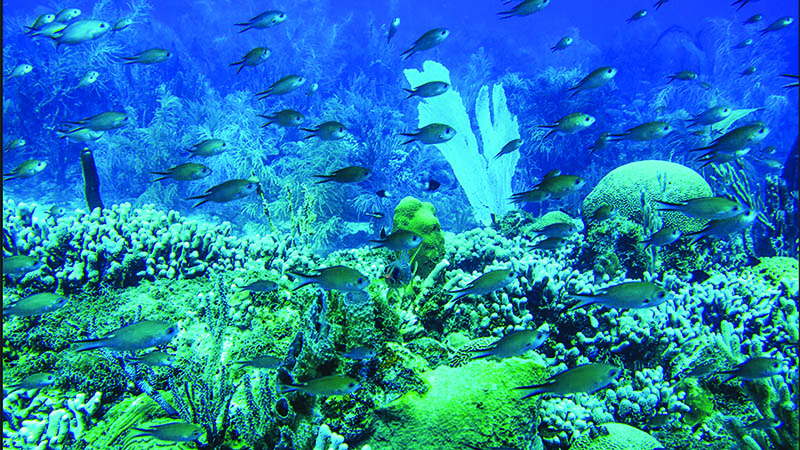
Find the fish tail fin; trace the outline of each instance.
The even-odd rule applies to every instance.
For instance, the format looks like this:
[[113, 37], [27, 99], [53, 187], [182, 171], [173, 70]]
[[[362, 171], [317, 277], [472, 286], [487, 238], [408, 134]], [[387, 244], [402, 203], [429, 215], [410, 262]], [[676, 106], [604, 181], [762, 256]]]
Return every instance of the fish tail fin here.
[[524, 386], [518, 386], [513, 389], [532, 389], [533, 391], [520, 398], [522, 399], [526, 399], [530, 397], [542, 394], [548, 391], [546, 388], [550, 383], [543, 384]]
[[322, 180], [318, 181], [314, 184], [319, 184], [329, 182], [333, 180], [333, 176], [331, 175], [312, 175], [313, 177], [322, 178], [324, 179]]
[[571, 294], [570, 296], [580, 301], [568, 309], [573, 310], [579, 309], [592, 304], [596, 303], [596, 299], [594, 295], [585, 295]]
[[73, 343], [79, 345], [73, 349], [75, 352], [79, 352], [86, 351], [103, 347], [107, 340], [107, 338], [99, 338], [95, 339], [92, 339], [76, 341]]
[[300, 386], [288, 384], [279, 384], [278, 387], [281, 394], [298, 391]]
[[244, 64], [240, 64], [242, 65], [239, 65], [238, 70], [237, 68], [236, 75], [238, 75], [240, 73], [244, 66]]
[[405, 145], [413, 142], [417, 139], [412, 139], [414, 138], [410, 139], [402, 143], [402, 145]]
[[300, 284], [293, 288], [292, 291], [296, 291], [304, 286], [311, 284], [315, 282], [315, 277], [300, 273], [289, 271], [291, 272], [287, 272], [300, 280]]
[[416, 94], [414, 91], [409, 89], [404, 88], [402, 89], [410, 94], [405, 98], [408, 99], [409, 99], [415, 96]]
[[549, 137], [555, 133], [556, 131], [555, 129], [551, 129], [551, 131], [546, 134], [543, 138], [544, 139], [548, 138]]
[[3, 182], [4, 182], [18, 178], [15, 176], [17, 175], [9, 174], [3, 174], [4, 178], [3, 177]]

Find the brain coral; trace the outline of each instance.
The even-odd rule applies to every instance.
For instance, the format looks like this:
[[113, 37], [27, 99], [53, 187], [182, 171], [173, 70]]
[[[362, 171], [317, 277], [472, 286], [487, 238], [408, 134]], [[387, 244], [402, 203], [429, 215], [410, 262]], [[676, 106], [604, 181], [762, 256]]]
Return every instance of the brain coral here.
[[619, 423], [607, 423], [600, 426], [600, 428], [604, 428], [609, 433], [605, 435], [602, 434], [593, 438], [589, 435], [585, 435], [576, 440], [568, 450], [652, 450], [663, 448], [663, 445], [657, 440], [645, 432], [633, 427]]
[[[654, 210], [657, 205], [653, 200], [673, 202], [699, 197], [713, 196], [712, 191], [708, 183], [695, 171], [682, 165], [666, 161], [654, 160], [646, 160], [626, 164], [613, 170], [604, 177], [584, 200], [582, 211], [585, 220], [591, 216], [596, 209], [605, 204], [613, 205], [617, 213], [623, 215], [642, 225], [641, 195], [644, 195]], [[662, 213], [663, 225], [677, 228], [685, 233], [700, 230], [704, 222], [690, 218], [681, 213], [669, 211]]]

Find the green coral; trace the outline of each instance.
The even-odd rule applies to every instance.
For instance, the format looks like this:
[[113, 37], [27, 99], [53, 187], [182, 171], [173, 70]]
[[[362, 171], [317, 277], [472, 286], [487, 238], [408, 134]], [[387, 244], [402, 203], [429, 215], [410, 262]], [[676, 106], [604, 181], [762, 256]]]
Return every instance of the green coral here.
[[621, 270], [626, 270], [628, 277], [638, 278], [646, 269], [648, 260], [642, 246], [637, 244], [643, 239], [644, 232], [641, 226], [621, 215], [617, 215], [589, 229], [586, 238], [587, 245], [582, 250], [581, 260], [591, 263], [596, 277], [607, 275], [612, 279]]
[[522, 400], [520, 393], [512, 388], [521, 385], [535, 384], [546, 376], [547, 370], [530, 360], [518, 358], [509, 358], [499, 362], [480, 360], [458, 368], [443, 366], [421, 374], [428, 388], [425, 392], [411, 391], [376, 411], [375, 432], [369, 444], [373, 450], [403, 449], [409, 450], [434, 448], [440, 450], [462, 450], [464, 441], [483, 448], [493, 446], [509, 446], [517, 448], [526, 448], [530, 445], [519, 441], [530, 434], [530, 423], [535, 420], [538, 410], [536, 401]]
[[783, 286], [788, 292], [797, 294], [798, 290], [798, 270], [800, 270], [797, 259], [786, 257], [765, 257], [760, 260], [759, 264], [745, 269], [743, 275], [750, 275], [762, 278], [771, 284], [777, 287]]
[[585, 435], [578, 439], [570, 446], [569, 450], [653, 450], [665, 447], [660, 442], [645, 432], [631, 426], [619, 423], [607, 423], [600, 426], [607, 431], [607, 434], [601, 433], [597, 436]]
[[415, 256], [414, 261], [417, 266], [416, 274], [424, 277], [428, 275], [445, 254], [444, 239], [434, 206], [428, 202], [423, 202], [411, 196], [403, 198], [395, 209], [393, 221], [393, 230], [402, 229], [413, 232], [422, 237], [423, 241]]
[[[602, 205], [613, 205], [617, 214], [641, 224], [643, 220], [642, 195], [648, 203], [656, 200], [675, 202], [688, 199], [713, 195], [711, 188], [701, 175], [689, 168], [672, 162], [655, 160], [646, 160], [626, 164], [611, 171], [604, 177], [584, 200], [582, 211], [586, 220]], [[678, 229], [685, 233], [700, 230], [705, 223], [678, 212], [667, 211], [662, 214], [664, 226]]]

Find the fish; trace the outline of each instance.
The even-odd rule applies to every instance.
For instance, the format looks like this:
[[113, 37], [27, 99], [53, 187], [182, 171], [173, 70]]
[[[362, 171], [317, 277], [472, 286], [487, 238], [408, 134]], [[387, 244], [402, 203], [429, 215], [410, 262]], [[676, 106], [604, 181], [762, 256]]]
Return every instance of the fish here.
[[635, 141], [648, 141], [662, 138], [674, 130], [667, 122], [661, 121], [651, 121], [629, 129], [623, 133], [617, 134], [610, 134], [610, 141], [632, 140]]
[[241, 287], [241, 289], [251, 292], [257, 292], [261, 293], [274, 291], [278, 289], [278, 284], [274, 281], [265, 279], [263, 280], [258, 280]]
[[356, 379], [343, 375], [332, 375], [313, 379], [304, 383], [279, 385], [281, 394], [296, 391], [300, 391], [310, 395], [320, 396], [347, 395], [360, 388], [360, 384]]
[[31, 26], [25, 26], [30, 30], [37, 30], [47, 24], [52, 23], [55, 19], [55, 14], [42, 14], [37, 17], [34, 22]]
[[608, 132], [604, 132], [600, 134], [600, 135], [592, 145], [586, 148], [590, 151], [590, 155], [597, 151], [599, 151], [605, 148], [607, 144], [608, 140], [609, 134]]
[[59, 33], [52, 38], [56, 41], [57, 50], [61, 45], [75, 45], [99, 38], [109, 31], [112, 26], [108, 23], [103, 21], [90, 19], [88, 20], [79, 20], [71, 23]]
[[546, 192], [550, 193], [550, 198], [555, 199], [560, 199], [571, 193], [576, 192], [586, 184], [585, 179], [577, 176], [567, 175], [558, 175], [547, 178], [544, 178], [541, 182], [534, 186], [534, 190], [538, 188]]
[[158, 181], [170, 178], [179, 181], [191, 181], [201, 179], [211, 174], [212, 170], [202, 164], [194, 163], [185, 163], [170, 168], [165, 171], [159, 172], [149, 172], [152, 174], [161, 176], [151, 181]]
[[227, 150], [227, 142], [220, 139], [206, 139], [185, 150], [191, 153], [191, 157], [198, 156], [207, 157], [217, 155]]
[[534, 189], [527, 191], [512, 194], [512, 196], [508, 199], [511, 201], [518, 204], [525, 203], [533, 203], [542, 202], [548, 200], [552, 197], [551, 193], [543, 189], [538, 188], [534, 188]]
[[322, 123], [315, 128], [301, 128], [301, 130], [309, 132], [310, 134], [304, 137], [304, 139], [309, 139], [313, 137], [317, 137], [323, 140], [332, 141], [344, 138], [348, 130], [344, 125], [336, 121], [327, 121]]
[[702, 283], [707, 280], [712, 276], [705, 271], [698, 269], [691, 272], [689, 279], [686, 281], [691, 284], [696, 283]]
[[13, 150], [18, 149], [26, 145], [26, 140], [21, 138], [16, 138], [3, 145], [4, 146], [3, 151], [5, 152]]
[[414, 249], [422, 243], [422, 238], [418, 235], [407, 230], [399, 229], [388, 235], [385, 234], [385, 230], [381, 229], [381, 239], [377, 240], [371, 240], [369, 241], [378, 244], [373, 248], [378, 248], [382, 247], [394, 251], [401, 251]]
[[3, 257], [2, 266], [2, 271], [3, 275], [20, 276], [39, 269], [44, 266], [44, 263], [35, 258], [23, 255], [15, 255], [17, 256]]
[[657, 414], [649, 418], [647, 422], [647, 429], [653, 429], [662, 428], [669, 424], [671, 415], [666, 413]]
[[388, 265], [384, 273], [381, 277], [386, 283], [389, 288], [394, 288], [408, 284], [411, 280], [413, 276], [413, 272], [408, 261], [408, 257], [404, 254], [399, 260], [394, 261]]
[[748, 76], [754, 74], [757, 70], [758, 69], [754, 66], [751, 66], [745, 69], [740, 73], [740, 77]]
[[441, 183], [436, 180], [432, 179], [428, 179], [428, 180], [425, 184], [425, 190], [428, 191], [434, 191], [438, 189], [441, 185]]
[[412, 138], [402, 143], [403, 145], [408, 144], [414, 141], [420, 141], [425, 144], [437, 144], [446, 142], [452, 139], [456, 134], [456, 130], [446, 124], [436, 123], [432, 123], [416, 130], [410, 133], [399, 133], [403, 136], [411, 137]]
[[499, 340], [487, 348], [476, 349], [471, 351], [480, 353], [472, 357], [472, 359], [486, 358], [489, 357], [499, 359], [522, 355], [528, 351], [534, 350], [541, 346], [549, 337], [550, 331], [549, 325], [545, 323], [536, 330], [522, 330], [514, 331], [504, 336]]
[[116, 32], [121, 31], [128, 28], [129, 26], [133, 24], [133, 20], [129, 18], [122, 18], [115, 22], [111, 30], [112, 32]]
[[613, 205], [603, 204], [592, 212], [588, 217], [588, 219], [586, 223], [587, 227], [598, 222], [603, 221], [609, 219], [615, 215], [616, 213], [615, 209]]
[[530, 231], [538, 236], [555, 237], [568, 237], [572, 235], [577, 232], [577, 227], [570, 223], [552, 223], [540, 229]]
[[133, 352], [147, 348], [156, 347], [169, 343], [177, 334], [179, 330], [174, 324], [165, 321], [143, 320], [120, 328], [100, 338], [74, 341], [77, 346], [74, 351], [79, 352], [102, 348], [107, 348], [118, 351], [128, 351]]
[[782, 373], [781, 361], [777, 359], [765, 357], [753, 357], [740, 364], [734, 369], [726, 371], [719, 371], [714, 374], [719, 375], [728, 375], [722, 382], [723, 384], [735, 378], [741, 378], [745, 380], [752, 380], [770, 377]]
[[102, 137], [105, 131], [95, 131], [88, 128], [83, 128], [81, 129], [77, 129], [73, 131], [65, 130], [56, 130], [60, 139], [65, 139], [77, 143], [83, 143], [95, 141]]
[[171, 55], [170, 51], [160, 48], [153, 48], [138, 53], [133, 56], [126, 56], [120, 57], [125, 61], [124, 64], [134, 64], [134, 63], [147, 65], [161, 63], [167, 60]]
[[667, 227], [663, 227], [663, 228], [646, 239], [643, 240], [639, 243], [645, 244], [645, 249], [651, 246], [651, 245], [657, 247], [668, 245], [675, 242], [682, 236], [682, 232], [680, 230]]
[[668, 292], [662, 287], [650, 282], [624, 282], [619, 284], [606, 287], [599, 290], [597, 294], [570, 294], [570, 296], [579, 300], [577, 304], [571, 307], [570, 310], [582, 308], [594, 304], [599, 304], [610, 308], [621, 309], [635, 309], [656, 307], [669, 299]]
[[312, 83], [309, 87], [306, 93], [306, 96], [310, 96], [317, 92], [319, 85], [318, 87], [318, 83]]
[[242, 367], [251, 367], [259, 369], [277, 369], [283, 361], [283, 359], [276, 356], [270, 355], [262, 355], [250, 359], [237, 361], [233, 364]]
[[47, 165], [47, 162], [36, 159], [29, 159], [22, 163], [10, 172], [6, 173], [3, 173], [3, 182], [16, 179], [24, 179], [31, 178], [45, 169]]
[[657, 0], [657, 1], [654, 5], [655, 8], [658, 9], [665, 3], [669, 0]]
[[702, 169], [711, 164], [722, 164], [732, 162], [740, 158], [749, 152], [750, 148], [749, 147], [744, 149], [731, 152], [710, 151], [696, 158], [694, 161], [699, 162], [705, 162], [699, 167]]
[[191, 207], [194, 208], [208, 202], [223, 203], [243, 198], [255, 192], [258, 186], [257, 183], [247, 179], [233, 179], [210, 188], [203, 194], [186, 198], [186, 200], [192, 200], [203, 199]]
[[793, 18], [788, 16], [782, 17], [776, 20], [766, 27], [767, 28], [762, 29], [760, 35], [763, 36], [767, 33], [777, 31], [784, 28], [788, 27], [789, 25], [793, 23]]
[[773, 155], [776, 151], [776, 147], [771, 145], [772, 146], [768, 146], [762, 149], [761, 152], [764, 155]]
[[495, 155], [494, 160], [504, 155], [506, 155], [519, 149], [522, 145], [522, 139], [512, 139], [506, 143], [500, 151]]
[[610, 384], [622, 372], [621, 368], [611, 365], [599, 363], [589, 363], [565, 371], [548, 378], [546, 382], [538, 385], [523, 386], [515, 387], [515, 389], [524, 389], [533, 391], [521, 398], [523, 399], [543, 394], [565, 395], [584, 392], [589, 393], [596, 391]]
[[128, 117], [126, 113], [114, 111], [108, 111], [76, 121], [65, 121], [66, 124], [75, 126], [75, 128], [69, 131], [70, 133], [84, 129], [89, 129], [93, 131], [107, 131], [123, 127], [128, 121]]
[[52, 39], [57, 38], [60, 33], [67, 27], [67, 24], [62, 22], [54, 22], [47, 24], [36, 30], [28, 30], [27, 35], [31, 37], [41, 36], [48, 37]]
[[794, 81], [788, 84], [781, 86], [784, 88], [789, 88], [796, 87], [800, 86], [800, 77], [799, 75], [787, 74], [780, 74], [780, 76], [794, 79]]
[[643, 18], [647, 15], [647, 11], [643, 9], [636, 11], [630, 18], [629, 18], [625, 21], [628, 23], [639, 20]]
[[436, 81], [431, 81], [418, 86], [416, 88], [410, 89], [403, 88], [403, 90], [410, 94], [405, 99], [409, 99], [415, 96], [426, 98], [431, 98], [442, 94], [448, 91], [450, 87], [450, 84], [446, 82]]
[[298, 75], [288, 75], [273, 83], [270, 87], [263, 91], [254, 94], [261, 97], [258, 99], [264, 99], [270, 96], [285, 94], [295, 90], [304, 84], [307, 80], [303, 77]]
[[761, 21], [763, 19], [763, 15], [761, 14], [755, 14], [747, 19], [744, 23], [745, 25], [750, 24], [754, 24]]
[[384, 213], [380, 212], [368, 212], [364, 214], [371, 217], [372, 217], [376, 219], [382, 219], [385, 217]]
[[450, 32], [447, 28], [435, 28], [426, 32], [413, 43], [408, 49], [401, 53], [401, 56], [405, 55], [403, 60], [406, 60], [416, 53], [420, 51], [428, 50], [440, 44], [449, 36]]
[[676, 202], [668, 202], [660, 200], [653, 200], [660, 205], [655, 208], [658, 211], [678, 211], [690, 217], [701, 220], [716, 220], [730, 218], [741, 214], [745, 212], [745, 207], [741, 205], [737, 202], [728, 198], [716, 196], [718, 197], [702, 197], [684, 200]]
[[752, 0], [734, 0], [734, 2], [730, 5], [733, 6], [734, 6], [738, 4], [737, 11], [744, 7], [747, 4]]
[[391, 22], [389, 26], [388, 34], [387, 39], [387, 44], [389, 43], [396, 33], [399, 27], [400, 23], [400, 18], [395, 17]]
[[152, 367], [173, 367], [176, 361], [175, 356], [162, 351], [152, 351], [141, 355], [143, 356], [137, 357], [129, 358], [130, 361], [137, 362]]
[[698, 125], [704, 125], [709, 126], [719, 122], [729, 117], [732, 111], [731, 108], [723, 106], [715, 106], [693, 117], [688, 125], [690, 127]]
[[304, 121], [304, 116], [297, 111], [290, 109], [286, 109], [267, 115], [257, 115], [268, 120], [269, 121], [261, 126], [262, 128], [272, 124], [276, 124], [283, 127], [292, 127], [299, 126]]
[[716, 368], [716, 364], [712, 363], [708, 363], [702, 364], [696, 366], [689, 370], [686, 374], [687, 377], [694, 377], [701, 378], [714, 372]]
[[240, 61], [229, 64], [231, 66], [239, 65], [236, 72], [237, 76], [239, 73], [245, 66], [254, 67], [264, 62], [269, 58], [271, 51], [265, 47], [256, 47], [245, 54]]
[[708, 83], [704, 81], [701, 81], [699, 84], [700, 87], [707, 91], [712, 89], [712, 86]]
[[574, 91], [570, 96], [571, 99], [580, 92], [586, 90], [599, 88], [603, 86], [613, 79], [617, 73], [617, 69], [614, 67], [609, 67], [605, 66], [596, 69], [588, 74], [587, 76], [582, 79], [574, 86], [568, 89], [567, 91]]
[[746, 430], [767, 430], [774, 429], [782, 427], [784, 423], [779, 419], [770, 417], [766, 417], [754, 421], [744, 426]]
[[83, 75], [79, 81], [78, 85], [75, 87], [80, 88], [87, 87], [96, 82], [99, 76], [99, 72], [95, 71], [89, 71]]
[[17, 300], [3, 307], [3, 316], [9, 316], [28, 317], [41, 315], [50, 312], [58, 310], [66, 304], [68, 300], [66, 296], [50, 293], [38, 293]]
[[391, 198], [391, 193], [385, 190], [381, 189], [381, 190], [376, 191], [376, 195], [381, 198]]
[[573, 38], [569, 36], [565, 36], [560, 39], [555, 45], [551, 47], [551, 51], [554, 52], [564, 50], [573, 44]]
[[729, 218], [712, 220], [701, 230], [691, 233], [687, 233], [685, 236], [690, 238], [690, 243], [693, 243], [705, 237], [712, 236], [717, 236], [722, 237], [742, 231], [752, 225], [757, 217], [757, 211], [749, 209], [743, 213]]
[[182, 422], [175, 422], [151, 426], [146, 428], [132, 428], [140, 433], [129, 437], [129, 439], [144, 437], [150, 437], [159, 440], [173, 442], [193, 442], [198, 440], [205, 434], [205, 430], [200, 426]]
[[502, 289], [516, 279], [518, 274], [511, 269], [501, 269], [487, 272], [470, 281], [465, 287], [458, 289], [452, 290], [448, 292], [452, 295], [451, 301], [456, 301], [466, 296], [473, 295], [484, 295]]
[[340, 354], [341, 357], [349, 359], [362, 361], [363, 360], [369, 360], [375, 357], [377, 353], [372, 347], [364, 345], [353, 348], [346, 352]]
[[68, 22], [77, 17], [81, 15], [81, 10], [76, 8], [64, 8], [57, 13], [55, 17], [55, 22]]
[[273, 10], [268, 10], [253, 17], [247, 21], [242, 23], [237, 23], [234, 25], [245, 27], [238, 32], [242, 33], [251, 29], [264, 29], [269, 28], [284, 22], [288, 16], [284, 12]]
[[15, 78], [23, 76], [28, 74], [33, 71], [33, 66], [30, 64], [24, 63], [26, 64], [20, 64], [15, 67], [10, 74], [6, 75], [7, 79]]
[[738, 43], [732, 48], [737, 49], [741, 49], [746, 48], [750, 46], [755, 42], [752, 38], [746, 38]]
[[54, 374], [47, 372], [37, 372], [24, 377], [19, 382], [13, 383], [6, 387], [10, 390], [15, 390], [19, 389], [30, 390], [39, 389], [53, 385], [58, 380]]
[[344, 184], [347, 183], [355, 183], [363, 181], [369, 178], [372, 174], [371, 170], [360, 166], [349, 166], [335, 171], [331, 174], [323, 175], [319, 174], [311, 176], [319, 178], [323, 178], [323, 180], [317, 182], [316, 184], [331, 182], [331, 181]]
[[698, 74], [695, 72], [687, 70], [683, 70], [679, 72], [668, 76], [670, 80], [667, 84], [671, 83], [673, 81], [677, 80], [690, 81], [698, 79]]
[[54, 205], [46, 211], [47, 216], [54, 219], [58, 218], [64, 215], [65, 211], [66, 210], [62, 207], [58, 205]]
[[545, 180], [553, 178], [557, 176], [561, 175], [562, 171], [559, 169], [553, 169], [549, 171], [542, 177], [542, 180]]
[[360, 291], [366, 288], [369, 284], [369, 280], [357, 270], [342, 265], [338, 265], [315, 270], [318, 273], [314, 275], [309, 275], [296, 272], [288, 272], [302, 281], [292, 290], [297, 290], [309, 284], [317, 284], [325, 290], [354, 291]]
[[524, 0], [515, 6], [510, 10], [498, 12], [498, 15], [502, 15], [501, 19], [506, 19], [515, 16], [526, 16], [540, 11], [550, 4], [550, 0]]
[[593, 124], [596, 120], [593, 116], [582, 113], [572, 113], [559, 119], [551, 125], [539, 125], [538, 128], [548, 128], [551, 130], [543, 137], [546, 138], [557, 132], [567, 134], [572, 134], [587, 128]]
[[555, 250], [561, 247], [565, 242], [565, 238], [554, 236], [556, 237], [549, 237], [545, 239], [538, 241], [530, 248], [540, 250]]

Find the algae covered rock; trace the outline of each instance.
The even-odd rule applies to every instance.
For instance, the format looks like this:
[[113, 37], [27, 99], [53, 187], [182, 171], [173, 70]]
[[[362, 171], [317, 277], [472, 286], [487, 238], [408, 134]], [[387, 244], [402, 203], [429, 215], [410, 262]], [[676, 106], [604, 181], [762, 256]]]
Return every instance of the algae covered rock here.
[[[434, 206], [428, 202], [423, 202], [411, 196], [403, 198], [395, 209], [393, 221], [393, 230], [402, 229], [410, 231], [422, 237], [423, 241], [414, 260], [418, 267], [415, 273], [424, 278], [429, 274], [444, 255], [444, 239], [439, 221], [436, 215]], [[416, 249], [411, 252], [412, 256]]]
[[482, 448], [497, 446], [528, 448], [529, 443], [520, 441], [526, 437], [532, 439], [530, 429], [537, 413], [537, 402], [531, 399], [521, 400], [522, 394], [513, 387], [538, 383], [546, 377], [546, 369], [527, 359], [510, 358], [502, 361], [491, 361], [479, 360], [458, 368], [443, 366], [423, 373], [422, 377], [429, 387], [424, 393], [411, 391], [377, 410], [374, 424], [375, 432], [369, 444], [373, 450], [389, 450], [394, 449], [413, 450], [417, 449], [464, 450], [463, 441]]
[[[712, 190], [702, 176], [690, 168], [672, 162], [656, 160], [646, 160], [626, 164], [611, 171], [604, 177], [584, 200], [582, 210], [584, 219], [591, 217], [595, 210], [606, 204], [614, 207], [616, 213], [642, 225], [642, 195], [654, 210], [657, 205], [654, 200], [673, 202], [694, 198], [712, 196]], [[668, 211], [662, 213], [663, 225], [679, 229], [684, 233], [700, 230], [704, 223], [678, 212]]]
[[660, 442], [645, 432], [631, 426], [619, 423], [606, 423], [599, 426], [605, 430], [607, 434], [601, 431], [598, 436], [585, 435], [575, 441], [569, 448], [569, 450], [653, 450], [665, 447]]

